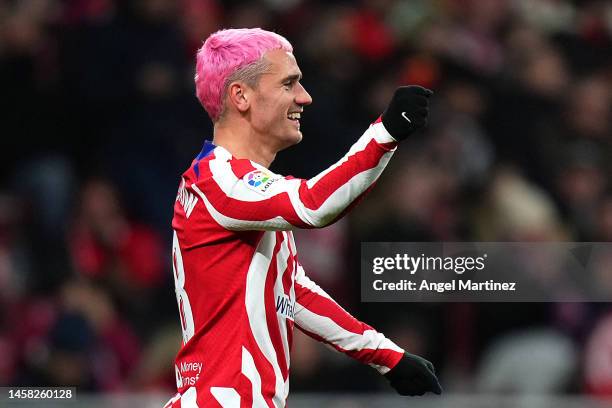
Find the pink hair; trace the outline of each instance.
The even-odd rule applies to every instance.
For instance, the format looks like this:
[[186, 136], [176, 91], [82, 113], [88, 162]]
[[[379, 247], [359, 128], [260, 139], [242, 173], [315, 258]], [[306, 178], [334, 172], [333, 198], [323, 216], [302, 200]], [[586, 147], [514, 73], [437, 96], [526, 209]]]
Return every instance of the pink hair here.
[[[257, 63], [267, 51], [279, 49], [292, 52], [293, 48], [287, 39], [278, 34], [258, 28], [251, 29], [229, 29], [217, 31], [209, 36], [197, 53], [196, 71], [195, 80], [197, 98], [215, 123], [224, 111], [224, 101], [227, 87], [237, 72]], [[260, 71], [256, 76], [255, 80], [259, 77]]]

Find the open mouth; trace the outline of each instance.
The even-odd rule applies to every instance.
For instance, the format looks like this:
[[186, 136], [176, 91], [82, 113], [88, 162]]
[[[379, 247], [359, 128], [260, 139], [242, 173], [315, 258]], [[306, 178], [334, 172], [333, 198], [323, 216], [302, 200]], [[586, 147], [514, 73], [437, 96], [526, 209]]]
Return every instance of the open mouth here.
[[301, 112], [292, 112], [287, 115], [288, 119], [293, 120], [299, 121], [299, 120], [301, 117]]
[[290, 112], [287, 116], [287, 118], [295, 123], [299, 130], [300, 124], [299, 120], [301, 119], [301, 112]]

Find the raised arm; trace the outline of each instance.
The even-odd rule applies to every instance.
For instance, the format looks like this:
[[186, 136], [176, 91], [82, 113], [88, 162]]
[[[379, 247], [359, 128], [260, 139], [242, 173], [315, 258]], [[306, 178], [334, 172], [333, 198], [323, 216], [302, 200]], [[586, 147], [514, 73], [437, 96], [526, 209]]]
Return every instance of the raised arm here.
[[265, 168], [247, 160], [234, 160], [225, 149], [215, 149], [214, 158], [202, 164], [199, 169], [202, 178], [190, 186], [202, 199], [207, 209], [216, 221], [225, 228], [231, 230], [288, 230], [296, 228], [319, 228], [330, 224], [338, 219], [372, 187], [386, 166], [397, 146], [399, 141], [426, 125], [427, 109], [427, 98], [431, 92], [419, 87], [403, 87], [398, 89], [389, 106], [381, 118], [370, 126], [363, 135], [339, 161], [312, 179], [306, 180], [276, 175]]
[[312, 179], [308, 180], [280, 176], [252, 162], [245, 160], [233, 160], [225, 150], [215, 149], [215, 157], [201, 166], [201, 181], [193, 185], [194, 190], [202, 197], [207, 209], [219, 224], [230, 230], [287, 230], [295, 228], [316, 228], [328, 225], [340, 217], [344, 211], [372, 186], [387, 164], [393, 153], [397, 144], [385, 129], [381, 122], [371, 125], [362, 136], [342, 159]]

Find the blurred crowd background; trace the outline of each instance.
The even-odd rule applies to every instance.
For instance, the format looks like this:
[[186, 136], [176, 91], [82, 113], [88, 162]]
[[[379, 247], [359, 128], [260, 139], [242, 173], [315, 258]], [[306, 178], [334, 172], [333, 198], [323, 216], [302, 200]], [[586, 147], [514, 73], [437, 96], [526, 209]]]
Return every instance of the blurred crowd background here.
[[[337, 160], [382, 111], [397, 85], [419, 84], [435, 90], [429, 127], [421, 136], [402, 145], [372, 194], [345, 219], [323, 230], [298, 232], [296, 238], [306, 272], [357, 317], [380, 329], [406, 349], [434, 361], [447, 392], [582, 394], [612, 396], [612, 309], [608, 304], [586, 303], [446, 303], [360, 303], [359, 254], [361, 241], [612, 241], [612, 3], [604, 1], [532, 0], [391, 0], [333, 1], [271, 0], [256, 2], [204, 0], [1, 0], [0, 5], [0, 147], [0, 385], [73, 385], [90, 392], [175, 392], [173, 359], [180, 345], [180, 328], [170, 266], [171, 216], [179, 178], [211, 133], [212, 125], [194, 95], [194, 53], [208, 35], [221, 27], [262, 27], [283, 34], [293, 43], [305, 86], [315, 100], [302, 116], [303, 143], [278, 155], [273, 171], [310, 178]], [[391, 391], [375, 372], [298, 335], [292, 353], [292, 391]], [[599, 275], [601, 286], [612, 287], [612, 266]]]

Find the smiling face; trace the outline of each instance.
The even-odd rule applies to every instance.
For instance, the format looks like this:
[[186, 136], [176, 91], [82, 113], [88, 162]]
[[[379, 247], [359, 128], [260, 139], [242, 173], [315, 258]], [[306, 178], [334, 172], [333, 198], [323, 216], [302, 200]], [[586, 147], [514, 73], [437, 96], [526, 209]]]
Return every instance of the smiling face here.
[[250, 120], [253, 131], [272, 144], [279, 150], [301, 142], [302, 134], [300, 130], [300, 120], [303, 107], [311, 103], [312, 99], [300, 82], [302, 75], [293, 54], [282, 50], [274, 50], [266, 53], [264, 57], [270, 64], [269, 69], [259, 77], [258, 86], [251, 90], [252, 98], [250, 102]]

